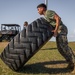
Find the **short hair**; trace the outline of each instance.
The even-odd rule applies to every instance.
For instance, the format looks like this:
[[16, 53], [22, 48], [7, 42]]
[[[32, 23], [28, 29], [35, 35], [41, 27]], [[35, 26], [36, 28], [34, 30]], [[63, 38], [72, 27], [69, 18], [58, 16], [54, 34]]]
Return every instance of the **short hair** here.
[[26, 20], [24, 23], [28, 24], [28, 22]]
[[37, 8], [42, 7], [44, 7], [46, 10], [47, 8], [46, 4], [42, 3], [38, 5]]

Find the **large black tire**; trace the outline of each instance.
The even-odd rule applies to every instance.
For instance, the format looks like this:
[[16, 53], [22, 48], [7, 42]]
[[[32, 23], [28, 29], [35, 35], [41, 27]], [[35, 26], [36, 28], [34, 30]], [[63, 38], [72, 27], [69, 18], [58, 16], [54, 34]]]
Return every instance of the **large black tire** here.
[[0, 35], [0, 42], [2, 42], [2, 35]]
[[53, 35], [52, 31], [51, 33], [52, 27], [42, 18], [40, 18], [34, 21], [30, 24], [28, 26], [26, 29], [24, 29], [13, 38], [15, 39], [12, 39], [8, 45], [6, 47], [1, 54], [1, 58], [5, 63], [6, 64], [13, 70], [17, 71], [22, 68], [25, 63], [40, 49]]

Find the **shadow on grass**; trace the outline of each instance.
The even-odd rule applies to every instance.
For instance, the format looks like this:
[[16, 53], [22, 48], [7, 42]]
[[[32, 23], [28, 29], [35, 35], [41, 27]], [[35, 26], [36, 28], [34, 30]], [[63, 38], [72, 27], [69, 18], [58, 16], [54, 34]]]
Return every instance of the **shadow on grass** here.
[[40, 50], [54, 50], [58, 48], [47, 48], [43, 49], [43, 48]]
[[66, 73], [70, 71], [68, 69], [63, 67], [64, 68], [60, 68], [56, 67], [57, 68], [50, 67], [52, 68], [45, 67], [45, 65], [52, 65], [61, 64], [59, 65], [64, 64], [66, 64], [66, 61], [52, 61], [48, 62], [42, 62], [28, 65], [26, 65], [18, 72], [22, 73], [35, 74], [40, 74], [40, 73], [44, 74], [48, 73], [49, 74], [53, 74]]

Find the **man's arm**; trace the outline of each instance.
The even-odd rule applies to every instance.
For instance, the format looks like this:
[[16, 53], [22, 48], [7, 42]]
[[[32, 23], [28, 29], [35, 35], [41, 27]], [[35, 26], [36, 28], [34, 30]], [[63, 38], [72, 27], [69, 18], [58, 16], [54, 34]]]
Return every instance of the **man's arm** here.
[[55, 30], [51, 31], [54, 32], [54, 35], [56, 38], [58, 30], [60, 23], [61, 18], [56, 14], [55, 13], [54, 18], [56, 21], [56, 25]]

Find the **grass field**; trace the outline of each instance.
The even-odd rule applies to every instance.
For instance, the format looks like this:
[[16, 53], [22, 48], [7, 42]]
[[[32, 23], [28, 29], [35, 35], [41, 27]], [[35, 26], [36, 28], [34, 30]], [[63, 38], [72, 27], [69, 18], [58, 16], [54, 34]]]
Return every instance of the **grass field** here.
[[[4, 65], [4, 63], [0, 58], [0, 75], [75, 75], [74, 73], [70, 73], [68, 69], [66, 68], [68, 64], [67, 64], [65, 60], [60, 54], [57, 49], [56, 44], [55, 42], [49, 42], [41, 48], [33, 57], [29, 60], [19, 72], [15, 72], [10, 69], [5, 63]], [[0, 44], [0, 54], [2, 52], [4, 48], [8, 43], [9, 42], [3, 42], [1, 43]], [[74, 53], [75, 53], [75, 42], [69, 42], [69, 46], [72, 48]]]

